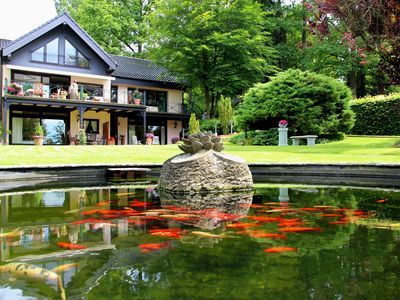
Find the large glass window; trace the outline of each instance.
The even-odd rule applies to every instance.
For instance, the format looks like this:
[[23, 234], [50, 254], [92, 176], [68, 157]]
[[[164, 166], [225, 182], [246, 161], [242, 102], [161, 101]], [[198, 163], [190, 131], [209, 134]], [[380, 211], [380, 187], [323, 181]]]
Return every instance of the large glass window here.
[[99, 132], [99, 120], [97, 119], [84, 119], [84, 124], [85, 132], [91, 134], [98, 134]]
[[32, 61], [50, 63], [54, 64], [58, 64], [59, 60], [58, 61], [59, 53], [59, 38], [55, 39], [36, 50], [32, 52], [32, 56], [31, 57]]
[[[163, 91], [137, 89], [138, 90], [142, 93], [144, 100], [144, 104], [147, 106], [149, 111], [167, 112], [167, 92]], [[134, 93], [135, 89], [137, 88], [128, 88], [128, 94], [130, 93]]]
[[87, 68], [89, 67], [89, 61], [81, 52], [77, 50], [77, 48], [72, 45], [68, 40], [65, 40], [65, 65]]

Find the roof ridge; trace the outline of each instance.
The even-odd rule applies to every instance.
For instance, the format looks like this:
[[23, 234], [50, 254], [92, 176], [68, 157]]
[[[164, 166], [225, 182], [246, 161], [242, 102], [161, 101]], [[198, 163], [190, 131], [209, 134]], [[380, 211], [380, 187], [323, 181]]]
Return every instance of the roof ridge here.
[[65, 14], [66, 13], [64, 13], [56, 16], [48, 21], [33, 29], [25, 34], [24, 34], [11, 42], [7, 47], [12, 45], [16, 43], [24, 38], [29, 35], [38, 30], [42, 28], [59, 18]]
[[139, 60], [151, 62], [155, 64], [154, 61], [150, 60], [151, 59], [146, 59], [134, 57], [131, 57], [123, 55], [109, 54], [110, 56], [114, 56], [119, 57], [131, 59]]

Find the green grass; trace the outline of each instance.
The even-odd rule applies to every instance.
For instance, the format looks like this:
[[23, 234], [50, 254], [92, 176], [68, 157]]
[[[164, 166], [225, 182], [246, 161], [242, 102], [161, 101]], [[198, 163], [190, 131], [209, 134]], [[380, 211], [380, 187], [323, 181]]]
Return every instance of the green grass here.
[[[286, 147], [270, 146], [243, 146], [227, 144], [224, 152], [244, 158], [249, 163], [259, 162], [270, 163], [354, 163], [358, 164], [377, 163], [391, 163], [400, 164], [400, 148], [395, 148], [394, 145], [398, 137], [348, 137], [343, 141], [311, 146], [290, 146]], [[106, 163], [113, 164], [136, 163], [161, 163], [172, 156], [180, 152], [176, 145], [156, 146], [147, 146], [141, 145], [139, 146], [45, 146], [41, 147], [27, 146], [0, 146], [0, 166], [51, 164], [101, 164]]]

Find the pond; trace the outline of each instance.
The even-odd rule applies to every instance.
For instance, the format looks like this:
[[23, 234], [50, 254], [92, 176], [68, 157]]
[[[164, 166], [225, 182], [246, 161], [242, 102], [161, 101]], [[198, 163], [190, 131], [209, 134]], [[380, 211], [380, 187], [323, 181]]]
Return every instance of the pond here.
[[[400, 190], [283, 185], [256, 185], [254, 193], [226, 195], [221, 201], [218, 195], [203, 195], [200, 202], [193, 195], [185, 199], [174, 199], [169, 195], [159, 195], [153, 186], [120, 185], [114, 186], [33, 191], [1, 194], [0, 255], [0, 299], [250, 299], [396, 299], [400, 293]], [[219, 208], [215, 204], [218, 200], [225, 203]]]

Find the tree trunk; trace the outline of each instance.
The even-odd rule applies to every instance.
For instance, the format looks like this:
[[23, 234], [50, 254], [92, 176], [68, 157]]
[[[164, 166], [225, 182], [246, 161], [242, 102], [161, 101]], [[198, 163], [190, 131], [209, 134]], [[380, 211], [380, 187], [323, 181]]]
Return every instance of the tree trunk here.
[[303, 7], [302, 24], [302, 39], [301, 46], [302, 44], [302, 49], [304, 49], [306, 48], [307, 40], [307, 16], [305, 6], [305, 0], [302, 1]]
[[210, 103], [211, 99], [210, 98], [210, 94], [209, 90], [207, 86], [204, 86], [203, 88], [205, 103], [205, 110], [206, 114], [205, 119], [209, 119], [210, 118], [210, 114], [211, 110], [210, 107]]
[[347, 84], [350, 88], [352, 92], [353, 97], [356, 97], [357, 95], [357, 76], [355, 71], [353, 70], [351, 71], [350, 71], [347, 77]]

